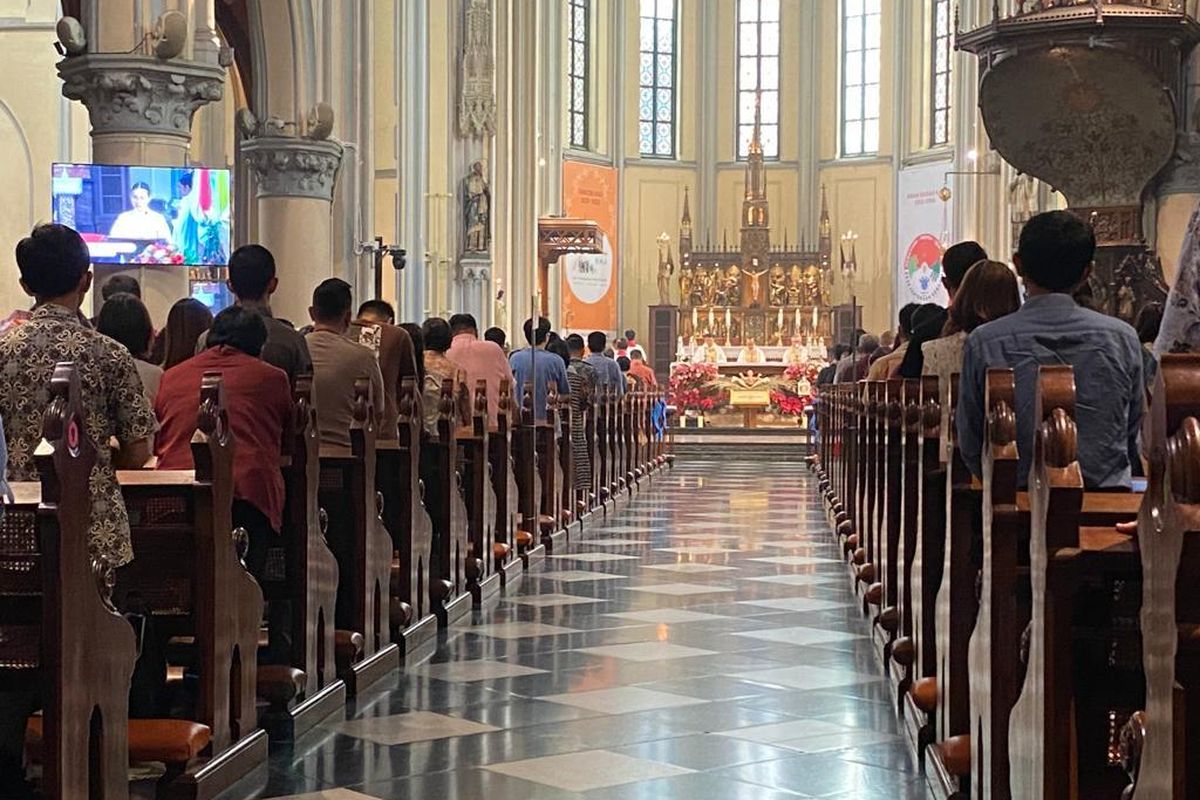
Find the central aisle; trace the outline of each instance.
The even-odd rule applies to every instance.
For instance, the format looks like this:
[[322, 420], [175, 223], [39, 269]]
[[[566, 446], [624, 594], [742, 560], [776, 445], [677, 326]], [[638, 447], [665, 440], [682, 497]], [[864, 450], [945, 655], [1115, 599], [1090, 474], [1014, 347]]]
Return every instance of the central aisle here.
[[452, 635], [431, 662], [401, 674], [392, 690], [366, 695], [349, 721], [311, 733], [292, 754], [273, 755], [268, 797], [311, 793], [324, 800], [391, 798], [518, 800], [537, 798], [672, 798], [736, 800], [806, 797], [902, 800], [925, 797], [924, 784], [900, 739], [878, 665], [820, 505], [815, 480], [800, 464], [691, 462], [679, 462], [563, 555], [555, 556], [477, 626]]

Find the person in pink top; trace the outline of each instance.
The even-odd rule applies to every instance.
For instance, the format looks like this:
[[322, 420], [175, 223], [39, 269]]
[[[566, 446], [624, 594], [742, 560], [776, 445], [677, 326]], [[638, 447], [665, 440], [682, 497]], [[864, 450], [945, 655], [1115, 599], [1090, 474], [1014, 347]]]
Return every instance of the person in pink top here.
[[479, 340], [477, 321], [471, 314], [459, 313], [449, 319], [452, 341], [446, 355], [462, 369], [465, 374], [468, 387], [473, 391], [479, 379], [486, 380], [489, 417], [489, 425], [497, 425], [499, 389], [501, 380], [508, 380], [512, 388], [513, 373], [503, 350], [493, 342]]

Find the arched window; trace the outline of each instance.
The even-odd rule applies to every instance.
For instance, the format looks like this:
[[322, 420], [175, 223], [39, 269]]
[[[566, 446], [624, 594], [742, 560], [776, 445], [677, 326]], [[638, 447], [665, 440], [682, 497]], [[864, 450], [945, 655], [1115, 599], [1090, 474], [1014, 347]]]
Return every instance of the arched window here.
[[587, 149], [589, 141], [590, 14], [590, 0], [568, 0], [568, 54], [568, 105], [569, 145], [574, 148]]
[[738, 81], [737, 154], [739, 159], [746, 159], [755, 121], [756, 104], [760, 104], [761, 136], [764, 158], [777, 160], [779, 152], [779, 84], [780, 0], [738, 0]]
[[666, 158], [673, 158], [675, 153], [676, 65], [676, 0], [640, 0], [639, 125], [639, 153], [644, 156]]
[[842, 0], [841, 128], [841, 152], [843, 156], [858, 156], [876, 154], [879, 150], [881, 38], [881, 0]]
[[933, 0], [931, 11], [931, 35], [932, 49], [930, 63], [930, 107], [931, 111], [930, 130], [930, 146], [946, 145], [949, 141], [950, 130], [952, 38], [950, 0]]

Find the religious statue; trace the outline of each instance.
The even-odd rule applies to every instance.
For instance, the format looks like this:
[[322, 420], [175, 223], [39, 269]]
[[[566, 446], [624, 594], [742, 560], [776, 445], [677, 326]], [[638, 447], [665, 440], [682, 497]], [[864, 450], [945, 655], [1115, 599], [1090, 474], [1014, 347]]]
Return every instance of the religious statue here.
[[1117, 305], [1116, 312], [1117, 317], [1127, 322], [1132, 323], [1134, 319], [1135, 309], [1135, 295], [1129, 278], [1125, 278], [1120, 287], [1116, 293], [1116, 301]]
[[754, 338], [750, 337], [740, 351], [738, 357], [738, 363], [764, 363], [766, 360], [765, 353], [758, 347]]
[[750, 293], [748, 305], [751, 308], [759, 307], [761, 303], [761, 278], [769, 271], [764, 269], [758, 272], [744, 271], [749, 278], [749, 287]]
[[804, 278], [804, 305], [809, 305], [816, 306], [821, 304], [821, 290], [819, 277], [815, 267], [810, 267], [805, 271]]
[[484, 174], [484, 166], [482, 161], [475, 161], [463, 183], [465, 247], [466, 252], [482, 253], [488, 251], [490, 246], [490, 189]]
[[728, 269], [724, 279], [725, 283], [726, 305], [737, 306], [741, 305], [742, 298], [741, 271], [739, 267], [735, 265], [731, 265]]
[[787, 304], [793, 306], [799, 306], [804, 304], [804, 293], [803, 278], [801, 268], [797, 265], [793, 265], [789, 273], [786, 293], [787, 299]]
[[680, 305], [696, 305], [692, 301], [692, 290], [694, 279], [694, 273], [691, 267], [685, 265], [679, 272]]
[[712, 306], [717, 305], [717, 287], [714, 273], [709, 270], [701, 270], [697, 275], [701, 288], [701, 302], [697, 305], [706, 306]]
[[771, 306], [783, 306], [787, 304], [787, 296], [785, 276], [783, 268], [777, 265], [771, 269], [769, 281], [769, 302]]
[[[669, 246], [669, 239], [664, 232], [660, 238], [660, 247], [657, 277], [657, 284], [660, 305], [667, 306], [671, 305], [670, 298], [670, 279], [674, 272], [674, 265]], [[665, 248], [665, 257], [663, 252]]]
[[728, 285], [723, 274], [719, 268], [713, 271], [709, 276], [712, 299], [711, 304], [717, 306], [728, 306]]
[[460, 92], [458, 113], [460, 134], [464, 137], [482, 139], [493, 134], [495, 129], [494, 62], [492, 42], [492, 17], [491, 0], [469, 0], [464, 15], [464, 29], [462, 54], [460, 60]]

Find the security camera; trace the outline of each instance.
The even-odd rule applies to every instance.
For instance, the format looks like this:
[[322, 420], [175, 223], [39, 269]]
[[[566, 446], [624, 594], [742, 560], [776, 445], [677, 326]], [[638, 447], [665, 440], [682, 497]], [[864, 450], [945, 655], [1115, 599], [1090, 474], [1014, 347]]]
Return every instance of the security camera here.
[[391, 258], [393, 268], [398, 271], [403, 270], [406, 266], [406, 249], [394, 245], [390, 245], [385, 249]]

